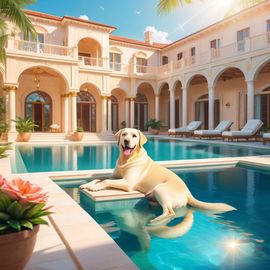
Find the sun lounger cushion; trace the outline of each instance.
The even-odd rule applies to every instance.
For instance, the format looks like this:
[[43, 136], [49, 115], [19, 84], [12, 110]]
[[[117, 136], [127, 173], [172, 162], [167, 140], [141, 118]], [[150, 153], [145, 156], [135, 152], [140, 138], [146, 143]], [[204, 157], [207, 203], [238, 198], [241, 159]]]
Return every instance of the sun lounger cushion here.
[[202, 123], [201, 121], [192, 121], [192, 123], [191, 121], [187, 127], [180, 128], [170, 129], [167, 131], [171, 133], [182, 132], [188, 132], [196, 130]]
[[221, 135], [222, 132], [218, 130], [197, 130], [193, 132], [195, 133], [193, 134], [198, 135]]
[[264, 133], [263, 135], [263, 139], [264, 138], [270, 139], [270, 133]]
[[225, 121], [221, 121], [215, 129], [216, 130], [221, 132], [221, 133], [227, 129], [231, 126], [233, 122], [232, 121], [224, 120]]

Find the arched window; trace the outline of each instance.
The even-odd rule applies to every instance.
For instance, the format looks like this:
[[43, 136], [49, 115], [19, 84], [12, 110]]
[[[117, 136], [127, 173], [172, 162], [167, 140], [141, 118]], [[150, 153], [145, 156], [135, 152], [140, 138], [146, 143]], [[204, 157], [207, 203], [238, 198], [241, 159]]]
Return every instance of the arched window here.
[[36, 91], [31, 93], [26, 97], [25, 102], [25, 116], [28, 118], [32, 119], [38, 127], [35, 127], [35, 131], [47, 131], [52, 123], [52, 100], [50, 96], [46, 93], [42, 91]]
[[96, 132], [96, 103], [95, 99], [92, 94], [91, 94], [87, 91], [80, 91], [77, 95], [77, 125], [78, 127], [82, 127], [84, 131], [92, 132]]
[[135, 113], [134, 117], [135, 121], [135, 127], [143, 131], [146, 131], [147, 129], [146, 125], [148, 120], [148, 101], [145, 95], [140, 93], [137, 93], [135, 101]]
[[112, 131], [117, 131], [119, 129], [118, 124], [119, 126], [118, 120], [119, 122], [118, 118], [119, 114], [119, 105], [118, 101], [116, 97], [112, 95], [110, 98], [111, 100], [111, 121]]

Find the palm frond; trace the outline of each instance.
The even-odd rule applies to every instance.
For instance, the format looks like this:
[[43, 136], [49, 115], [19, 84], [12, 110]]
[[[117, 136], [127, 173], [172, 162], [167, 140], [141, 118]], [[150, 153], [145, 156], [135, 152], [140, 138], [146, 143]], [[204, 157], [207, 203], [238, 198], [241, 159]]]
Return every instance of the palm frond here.
[[5, 45], [6, 45], [8, 39], [8, 35], [2, 35], [0, 38], [0, 63], [5, 63], [6, 59]]
[[172, 11], [179, 7], [180, 6], [184, 4], [189, 4], [193, 1], [191, 0], [159, 0], [157, 7], [157, 13], [160, 15], [167, 14]]

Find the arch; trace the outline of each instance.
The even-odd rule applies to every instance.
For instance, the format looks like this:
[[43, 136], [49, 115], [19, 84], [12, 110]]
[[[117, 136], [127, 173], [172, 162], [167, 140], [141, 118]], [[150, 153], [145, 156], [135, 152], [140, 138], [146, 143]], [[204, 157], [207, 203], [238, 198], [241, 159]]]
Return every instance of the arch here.
[[165, 88], [170, 89], [169, 84], [167, 81], [163, 81], [159, 84], [158, 89], [158, 95], [160, 95], [162, 90], [163, 90], [166, 85], [167, 87]]
[[109, 52], [123, 54], [122, 50], [121, 50], [117, 47], [110, 47]]
[[83, 102], [92, 103], [96, 103], [94, 96], [87, 91], [80, 91], [77, 95], [77, 102]]
[[65, 91], [68, 91], [69, 89], [69, 84], [67, 79], [63, 73], [62, 74], [61, 70], [56, 69], [55, 67], [53, 68], [42, 65], [34, 65], [26, 68], [21, 72], [20, 73], [17, 79], [17, 83], [19, 83], [20, 79], [21, 79], [22, 75], [26, 74], [30, 74], [32, 70], [34, 76], [36, 72], [37, 73], [38, 73], [43, 71], [49, 75], [53, 76], [57, 75], [64, 81], [65, 85]]
[[153, 90], [154, 92], [154, 87], [152, 83], [153, 82], [146, 81], [148, 80], [142, 80], [144, 81], [139, 81], [136, 86], [136, 89], [140, 88], [142, 85], [146, 85], [146, 84], [150, 86]]
[[265, 58], [264, 58], [260, 63], [255, 66], [250, 76], [251, 80], [254, 80], [252, 81], [256, 80], [256, 79], [261, 71], [265, 66], [266, 65], [270, 63], [270, 58], [269, 56]]
[[201, 95], [201, 96], [196, 99], [198, 100], [208, 100], [209, 99], [209, 95], [208, 94], [205, 94]]
[[117, 87], [115, 88], [110, 91], [112, 96], [113, 94], [113, 92], [117, 92], [121, 95], [126, 96], [128, 95], [128, 91], [120, 87]]
[[25, 117], [28, 118], [32, 119], [35, 123], [38, 126], [33, 129], [36, 131], [47, 131], [52, 123], [52, 104], [53, 104], [51, 96], [47, 93], [44, 91], [37, 90], [30, 92], [25, 98], [24, 103]]
[[83, 82], [79, 88], [81, 90], [85, 91], [89, 91], [93, 90], [97, 91], [99, 95], [102, 95], [101, 92], [100, 88], [93, 82], [84, 82], [84, 84]]
[[135, 103], [147, 103], [148, 105], [148, 101], [145, 95], [140, 93], [137, 93], [135, 100]]
[[201, 83], [207, 83], [207, 85], [209, 84], [207, 76], [201, 73], [197, 73], [195, 74], [194, 74], [187, 78], [186, 83], [186, 89], [188, 89], [192, 81], [197, 80], [199, 81], [200, 79], [204, 82]]
[[181, 89], [183, 85], [181, 81], [182, 80], [177, 79], [173, 84], [173, 85], [172, 89], [175, 93], [177, 86], [181, 85]]
[[246, 76], [244, 71], [241, 69], [243, 68], [237, 65], [232, 65], [234, 66], [223, 67], [219, 70], [213, 75], [213, 86], [216, 86], [217, 82], [220, 78], [223, 73], [231, 69], [235, 70], [239, 70], [242, 74], [246, 81]]
[[33, 24], [34, 27], [37, 33], [46, 34], [48, 33], [48, 30], [42, 26], [37, 24]]
[[133, 56], [137, 58], [146, 58], [147, 60], [148, 57], [146, 53], [142, 51], [139, 51], [133, 54]]

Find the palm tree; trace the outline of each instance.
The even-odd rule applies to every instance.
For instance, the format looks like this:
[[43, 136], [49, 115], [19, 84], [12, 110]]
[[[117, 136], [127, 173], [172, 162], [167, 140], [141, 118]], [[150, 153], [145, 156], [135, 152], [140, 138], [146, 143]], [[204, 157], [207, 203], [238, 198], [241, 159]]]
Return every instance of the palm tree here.
[[189, 4], [193, 1], [191, 0], [159, 0], [158, 4], [157, 9], [158, 14], [167, 14], [172, 11], [174, 10], [179, 6], [185, 4]]
[[36, 0], [0, 0], [0, 62], [4, 63], [6, 58], [5, 47], [8, 37], [8, 36], [12, 34], [8, 28], [7, 20], [11, 22], [23, 32], [24, 32], [26, 36], [32, 35], [36, 38], [36, 33], [34, 28], [31, 23], [30, 19], [27, 17], [23, 11], [23, 9], [26, 5], [33, 4]]

